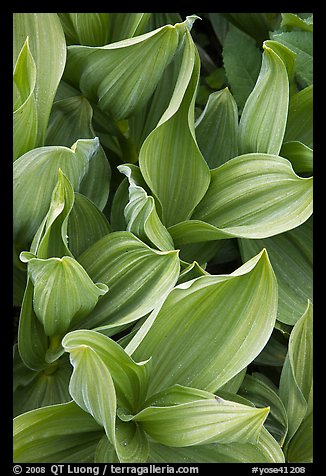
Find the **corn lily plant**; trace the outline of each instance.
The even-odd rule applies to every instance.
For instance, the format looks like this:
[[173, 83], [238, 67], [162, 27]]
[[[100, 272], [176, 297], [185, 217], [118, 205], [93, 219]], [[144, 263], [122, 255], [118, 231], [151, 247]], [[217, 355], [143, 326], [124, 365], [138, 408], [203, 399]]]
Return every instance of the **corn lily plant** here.
[[26, 463], [105, 462], [137, 463], [220, 462], [275, 463], [312, 461], [312, 105], [312, 14], [276, 13], [205, 13], [192, 15], [173, 13], [14, 13], [14, 17], [13, 208], [14, 306], [17, 329], [14, 344], [14, 461]]

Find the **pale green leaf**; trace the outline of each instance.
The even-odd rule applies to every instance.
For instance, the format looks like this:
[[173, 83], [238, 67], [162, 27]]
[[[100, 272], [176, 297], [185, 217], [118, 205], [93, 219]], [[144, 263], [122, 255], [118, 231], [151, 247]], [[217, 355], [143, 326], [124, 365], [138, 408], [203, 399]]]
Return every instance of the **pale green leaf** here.
[[97, 303], [99, 296], [104, 295], [108, 291], [108, 287], [104, 284], [100, 283], [94, 284], [82, 266], [73, 258], [69, 256], [65, 256], [61, 258], [55, 258], [41, 259], [27, 253], [22, 255], [22, 259], [28, 262], [28, 273], [34, 286], [33, 305], [37, 317], [43, 325], [46, 336], [61, 336], [72, 326], [76, 326], [79, 321], [90, 313]]
[[[199, 69], [200, 63], [198, 53], [188, 31], [185, 39], [183, 59], [177, 82], [169, 106], [164, 113], [157, 126], [146, 139], [140, 151], [139, 162], [141, 172], [147, 184], [157, 199], [159, 206], [158, 212], [165, 226], [170, 226], [182, 220], [189, 218], [194, 208], [199, 202], [207, 189], [210, 180], [208, 167], [201, 154], [195, 139], [194, 126], [194, 108], [195, 94], [199, 78]], [[179, 187], [182, 180], [183, 186]]]
[[295, 67], [296, 53], [290, 49], [286, 46], [276, 41], [272, 40], [266, 40], [264, 43], [265, 47], [271, 48], [283, 61], [286, 68], [290, 84], [289, 83], [290, 91], [290, 96], [292, 90], [294, 87], [293, 83], [295, 71]]
[[150, 384], [149, 395], [175, 383], [213, 391], [218, 389], [248, 365], [260, 352], [269, 338], [275, 322], [277, 294], [276, 283], [266, 252], [262, 252], [230, 275], [210, 276], [203, 276], [177, 286], [167, 297], [161, 308], [153, 311], [126, 348], [128, 353], [138, 360], [153, 357], [153, 374]]
[[82, 410], [73, 400], [72, 402], [45, 407], [33, 410], [18, 416], [14, 419], [13, 458], [13, 462], [18, 463], [90, 463], [94, 461], [95, 449], [104, 432], [102, 427], [98, 425], [92, 416]]
[[184, 268], [180, 274], [177, 284], [181, 284], [201, 276], [207, 275], [210, 273], [207, 273], [195, 260], [194, 262], [188, 265]]
[[259, 152], [278, 155], [280, 151], [284, 136], [287, 118], [289, 101], [289, 84], [287, 72], [285, 65], [283, 61], [274, 50], [269, 47], [264, 42], [263, 46], [264, 50], [262, 64], [257, 81], [245, 104], [240, 120], [239, 127], [239, 149], [242, 154], [254, 152]]
[[313, 395], [312, 390], [309, 397], [307, 411], [297, 431], [291, 440], [288, 446], [286, 455], [289, 462], [304, 463], [313, 463]]
[[291, 97], [290, 101], [288, 119], [284, 139], [285, 142], [292, 141], [299, 141], [308, 147], [313, 148], [313, 85], [310, 85], [300, 91]]
[[233, 377], [217, 390], [216, 389], [216, 393], [227, 392], [232, 394], [236, 394], [237, 393], [246, 374], [247, 368], [246, 366], [244, 369], [243, 369]]
[[196, 122], [196, 136], [199, 147], [206, 161], [211, 169], [215, 168], [224, 163], [228, 160], [238, 155], [238, 109], [235, 100], [227, 87], [221, 91], [217, 91], [209, 96], [208, 101], [203, 112]]
[[106, 462], [115, 463], [119, 463], [119, 460], [115, 451], [114, 446], [111, 445], [106, 435], [104, 435], [97, 445], [94, 458], [94, 462], [97, 463], [108, 463]]
[[40, 146], [44, 145], [46, 130], [51, 109], [55, 94], [65, 66], [66, 58], [66, 44], [63, 30], [59, 19], [57, 13], [14, 13], [13, 18], [14, 22], [13, 27], [14, 35], [13, 50], [14, 62], [15, 62], [27, 37], [29, 37], [29, 43], [30, 51], [34, 59], [36, 67], [36, 82], [34, 91], [37, 115], [37, 145]]
[[278, 283], [279, 295], [278, 312], [277, 319], [285, 324], [294, 325], [306, 309], [307, 299], [312, 300], [313, 294], [313, 257], [312, 252], [313, 228], [312, 217], [302, 225], [285, 233], [261, 240], [239, 240], [241, 254], [244, 262], [255, 255], [263, 248], [267, 249]]
[[72, 45], [68, 47], [67, 61], [64, 78], [67, 82], [80, 89], [85, 96], [93, 102], [97, 103], [101, 109], [110, 113], [115, 120], [126, 118], [141, 108], [147, 101], [153, 92], [164, 70], [173, 57], [185, 33], [188, 29], [190, 20], [184, 22], [174, 26], [168, 25], [148, 33], [132, 38], [127, 39], [101, 47], [92, 47]]
[[155, 463], [249, 463], [285, 463], [284, 455], [279, 445], [264, 427], [260, 434], [259, 440], [257, 445], [248, 443], [244, 444], [236, 442], [228, 444], [221, 444], [217, 443], [179, 448], [170, 447], [152, 442], [150, 444], [150, 450], [148, 462]]
[[105, 235], [111, 232], [111, 227], [106, 217], [94, 204], [94, 203], [85, 196], [75, 191], [75, 200], [69, 216], [67, 231], [69, 248], [74, 256], [77, 258], [85, 250]]
[[118, 419], [116, 420], [116, 451], [119, 461], [123, 463], [146, 463], [149, 452], [149, 445], [147, 436], [141, 425], [133, 422], [124, 422]]
[[92, 46], [101, 46], [107, 44], [109, 40], [110, 26], [110, 13], [69, 13], [67, 14], [60, 14], [62, 19], [62, 15], [68, 15], [75, 31], [75, 33], [78, 39], [78, 44]]
[[[149, 376], [151, 365], [149, 361], [138, 363], [133, 360], [124, 350], [120, 345], [108, 337], [98, 332], [86, 330], [79, 330], [68, 333], [63, 339], [62, 344], [67, 352], [70, 352], [72, 360], [74, 361], [76, 352], [85, 348], [90, 349], [92, 356], [96, 355], [96, 359], [99, 359], [106, 370], [111, 376], [115, 389], [118, 405], [128, 411], [136, 411], [144, 402], [147, 389]], [[91, 371], [88, 376], [89, 380], [94, 379], [94, 389], [97, 385], [97, 377]], [[86, 366], [83, 371], [83, 363], [81, 363], [80, 368], [81, 375], [86, 373]]]
[[174, 249], [174, 243], [169, 233], [162, 223], [157, 213], [156, 208], [155, 201], [153, 197], [147, 194], [143, 187], [143, 180], [139, 170], [131, 165], [127, 164], [118, 166], [118, 170], [127, 176], [129, 183], [129, 201], [125, 208], [124, 213], [127, 225], [126, 230], [131, 232], [143, 241], [149, 245], [156, 247], [161, 250], [165, 251]]
[[102, 282], [108, 286], [110, 290], [107, 295], [103, 296], [94, 310], [81, 325], [85, 325], [89, 328], [104, 328], [117, 327], [135, 321], [150, 312], [159, 302], [163, 301], [178, 279], [180, 268], [178, 256], [178, 251], [158, 251], [149, 247], [130, 232], [124, 231], [110, 233], [86, 250], [78, 259], [94, 282]]
[[[110, 43], [111, 43], [134, 37], [143, 34], [147, 28], [146, 28], [151, 18], [154, 13], [110, 13], [111, 28], [110, 33]], [[159, 26], [167, 25], [166, 22]], [[153, 29], [158, 27], [156, 25]]]
[[[245, 238], [263, 238], [281, 233], [296, 227], [306, 221], [312, 213], [312, 178], [301, 178], [295, 174], [289, 161], [283, 158], [267, 154], [245, 154], [230, 160], [211, 172], [211, 182], [207, 192], [193, 213], [192, 219], [206, 222], [220, 229], [215, 231], [211, 226], [212, 239], [219, 239], [218, 234], [222, 233]], [[170, 227], [169, 231], [174, 239], [174, 232]], [[202, 241], [206, 239], [203, 231], [203, 239], [198, 241]]]
[[59, 146], [47, 146], [34, 149], [28, 152], [15, 161], [13, 167], [13, 202], [14, 240], [18, 243], [26, 244], [30, 243], [34, 235], [39, 227], [49, 208], [51, 200], [52, 193], [58, 179], [58, 170], [60, 168], [72, 184], [74, 190], [78, 190], [83, 176], [87, 173], [89, 162], [99, 146], [98, 138], [92, 139], [79, 140], [70, 148]]
[[285, 26], [290, 32], [293, 28], [297, 28], [303, 31], [307, 31], [312, 32], [313, 30], [313, 20], [312, 16], [305, 19], [300, 18], [297, 14], [291, 13], [281, 13], [282, 17], [282, 21], [280, 26], [284, 28]]
[[240, 30], [232, 28], [226, 34], [223, 45], [223, 62], [232, 93], [237, 103], [240, 112], [242, 111], [248, 97], [254, 88], [259, 72], [261, 64], [261, 52], [257, 47], [254, 40], [249, 36]]
[[29, 48], [28, 36], [18, 56], [13, 75], [14, 85], [14, 100], [13, 123], [13, 159], [15, 160], [22, 155], [35, 147], [37, 140], [37, 117], [36, 102], [34, 93], [36, 84], [36, 67], [35, 62]]

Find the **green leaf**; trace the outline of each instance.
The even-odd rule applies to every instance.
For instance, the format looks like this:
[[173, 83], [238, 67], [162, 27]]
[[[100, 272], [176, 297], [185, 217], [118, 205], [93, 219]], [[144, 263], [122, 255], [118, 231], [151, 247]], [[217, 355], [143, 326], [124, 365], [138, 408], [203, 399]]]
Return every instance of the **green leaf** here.
[[29, 40], [28, 36], [18, 56], [13, 75], [14, 85], [14, 100], [13, 123], [13, 159], [15, 160], [22, 155], [35, 147], [37, 140], [37, 118], [36, 101], [34, 93], [36, 84], [36, 67], [35, 62], [29, 48]]
[[[207, 222], [220, 230], [215, 230], [210, 227], [213, 232], [212, 239], [218, 239], [221, 232], [226, 236], [236, 236], [246, 238], [263, 238], [281, 233], [296, 227], [306, 221], [312, 213], [312, 178], [301, 178], [295, 174], [289, 161], [283, 158], [267, 154], [245, 154], [230, 160], [211, 172], [211, 182], [207, 192], [193, 213], [192, 219]], [[176, 233], [170, 227], [169, 231], [174, 239]], [[204, 231], [209, 227], [204, 227], [202, 240], [195, 241], [205, 241]]]
[[251, 444], [244, 444], [236, 442], [228, 444], [221, 444], [217, 443], [179, 448], [170, 447], [152, 442], [150, 444], [150, 450], [148, 462], [155, 463], [218, 463], [285, 463], [284, 455], [279, 445], [264, 427], [260, 434], [259, 440], [257, 445]]
[[254, 88], [246, 101], [240, 120], [239, 127], [239, 148], [241, 153], [259, 152], [278, 155], [280, 151], [284, 136], [287, 118], [289, 101], [289, 84], [287, 72], [285, 65], [283, 61], [274, 50], [269, 47], [264, 42], [263, 47], [264, 50], [262, 63], [259, 75]]
[[52, 193], [58, 179], [58, 169], [60, 168], [72, 184], [74, 190], [78, 190], [82, 179], [88, 170], [88, 165], [93, 155], [97, 151], [99, 144], [97, 138], [78, 140], [71, 149], [59, 146], [47, 146], [34, 149], [28, 152], [15, 161], [13, 167], [13, 204], [14, 238], [15, 242], [25, 244], [25, 246], [31, 242], [34, 236], [49, 208], [51, 200]]
[[312, 310], [312, 304], [308, 300], [308, 304], [304, 313], [294, 326], [290, 336], [288, 348], [288, 353], [281, 373], [279, 389], [279, 393], [287, 412], [289, 425], [289, 429], [285, 443], [286, 448], [300, 426], [306, 414], [307, 410], [309, 411], [308, 403], [312, 388], [313, 356], [312, 327], [313, 323]]
[[224, 163], [228, 160], [238, 155], [238, 109], [235, 100], [227, 87], [210, 95], [205, 108], [203, 112], [196, 122], [196, 136], [199, 147], [206, 161], [211, 169], [215, 168]]
[[34, 257], [30, 253], [22, 254], [22, 259], [28, 262], [28, 273], [34, 286], [33, 305], [36, 315], [44, 327], [45, 335], [50, 336], [63, 335], [72, 325], [76, 325], [83, 318], [88, 315], [95, 306], [99, 297], [103, 295], [108, 291], [108, 287], [104, 284], [100, 283], [94, 284], [82, 266], [73, 258], [69, 256], [65, 256], [61, 258], [54, 258], [42, 259]]
[[156, 247], [162, 251], [165, 251], [174, 249], [174, 243], [169, 233], [162, 223], [157, 213], [154, 198], [146, 193], [143, 187], [143, 179], [137, 167], [127, 164], [118, 166], [119, 171], [127, 176], [129, 183], [129, 201], [126, 206], [124, 212], [127, 225], [126, 230], [131, 232], [143, 241], [149, 245]]
[[70, 13], [60, 14], [61, 20], [63, 15], [68, 16], [71, 24], [74, 29], [74, 33], [78, 39], [77, 43], [83, 45], [94, 46], [98, 46], [107, 44], [109, 40], [110, 24], [110, 13]]
[[313, 85], [310, 85], [300, 91], [291, 97], [290, 101], [288, 119], [284, 140], [285, 142], [292, 141], [299, 141], [311, 148], [313, 147]]
[[75, 191], [75, 198], [73, 206], [69, 215], [68, 225], [67, 229], [69, 248], [74, 256], [77, 258], [84, 251], [104, 236], [111, 232], [111, 227], [106, 217], [94, 204], [94, 203], [85, 196]]
[[37, 136], [36, 145], [40, 146], [44, 145], [46, 130], [51, 109], [55, 94], [65, 66], [66, 58], [66, 44], [63, 30], [59, 19], [57, 13], [14, 13], [13, 20], [14, 41], [13, 45], [14, 61], [15, 63], [27, 36], [28, 37], [30, 52], [34, 59], [36, 67], [36, 80], [34, 92], [35, 98], [37, 117]]
[[67, 358], [58, 359], [55, 363], [42, 371], [36, 372], [26, 367], [19, 355], [18, 350], [15, 353], [13, 372], [14, 390], [13, 395], [13, 414], [15, 416], [37, 408], [71, 401], [71, 397], [68, 390], [69, 382], [71, 374], [71, 367]]
[[135, 321], [150, 312], [159, 302], [163, 301], [175, 284], [178, 278], [180, 268], [178, 256], [178, 251], [171, 251], [165, 252], [155, 250], [149, 247], [131, 233], [126, 231], [110, 233], [86, 250], [78, 259], [94, 282], [103, 282], [109, 287], [110, 291], [107, 295], [103, 296], [94, 310], [80, 326], [85, 325], [89, 328], [106, 329]]
[[240, 112], [242, 111], [248, 97], [254, 88], [259, 72], [261, 64], [261, 54], [252, 38], [240, 30], [232, 28], [226, 34], [223, 46], [223, 62], [230, 87], [237, 104]]
[[[127, 15], [124, 13], [111, 13], [110, 16], [111, 23], [110, 40], [109, 42], [111, 43], [134, 37], [143, 34], [151, 18], [154, 13], [128, 13]], [[167, 22], [164, 22], [161, 26], [166, 25]], [[154, 28], [158, 28], [158, 26], [155, 26]]]
[[[116, 396], [118, 405], [130, 411], [137, 411], [139, 407], [143, 404], [148, 386], [148, 382], [151, 365], [149, 361], [137, 363], [130, 357], [120, 345], [108, 337], [98, 332], [86, 330], [79, 330], [68, 333], [63, 339], [62, 344], [66, 352], [70, 352], [72, 361], [75, 362], [75, 354], [81, 349], [88, 348], [91, 352], [90, 357], [96, 354], [96, 359], [100, 359], [102, 363], [110, 374], [115, 388]], [[96, 388], [97, 375], [90, 369], [87, 375], [87, 366], [80, 362], [79, 373], [90, 380], [94, 379], [93, 387]]]
[[277, 388], [268, 380], [262, 375], [258, 373], [255, 373], [251, 375], [246, 375], [242, 383], [238, 394], [248, 399], [258, 408], [270, 407], [270, 412], [266, 419], [265, 426], [278, 442], [282, 446], [287, 432], [288, 424], [286, 411], [282, 402], [278, 394]]
[[281, 367], [283, 366], [287, 351], [287, 347], [278, 340], [273, 333], [265, 347], [262, 351], [256, 358], [254, 362], [258, 365], [265, 365], [272, 366]]
[[160, 309], [155, 309], [142, 326], [126, 348], [127, 352], [137, 360], [153, 357], [153, 373], [150, 384], [149, 395], [175, 383], [213, 391], [218, 389], [250, 363], [260, 352], [265, 345], [272, 331], [275, 322], [277, 293], [275, 278], [271, 269], [266, 252], [264, 251], [230, 275], [210, 276], [203, 276], [177, 286], [168, 296]]
[[307, 411], [297, 431], [291, 440], [288, 446], [287, 453], [287, 460], [290, 462], [296, 462], [313, 463], [313, 397], [312, 390], [309, 397]]
[[282, 21], [280, 26], [283, 28], [286, 27], [290, 32], [293, 28], [297, 28], [303, 31], [307, 31], [312, 32], [313, 30], [313, 18], [312, 16], [306, 19], [304, 19], [300, 18], [297, 14], [291, 13], [281, 13], [282, 17]]
[[240, 240], [239, 244], [242, 257], [244, 262], [255, 255], [263, 248], [267, 249], [278, 282], [279, 296], [278, 312], [277, 319], [285, 324], [294, 325], [306, 309], [307, 299], [312, 300], [313, 272], [312, 240], [313, 238], [312, 217], [302, 225], [285, 233], [261, 240]]
[[283, 143], [280, 153], [280, 155], [288, 159], [292, 164], [293, 168], [297, 174], [306, 174], [313, 175], [313, 150], [309, 147], [298, 141], [291, 141]]
[[223, 13], [222, 15], [230, 22], [234, 25], [241, 30], [245, 32], [252, 37], [259, 43], [261, 43], [269, 37], [269, 31], [274, 30], [278, 23], [279, 22], [278, 13]]
[[290, 31], [292, 32], [272, 33], [270, 34], [272, 39], [281, 43], [286, 46], [297, 54], [295, 70], [296, 77], [302, 87], [310, 86], [313, 82], [313, 36], [312, 32], [302, 31]]
[[235, 441], [248, 442], [257, 442], [264, 421], [269, 410], [268, 408], [257, 409], [215, 397], [212, 393], [211, 398], [197, 400], [195, 395], [192, 401], [178, 404], [164, 406], [158, 405], [153, 405], [142, 410], [136, 415], [132, 417], [132, 421], [138, 422], [141, 426], [156, 442], [173, 447], [182, 447], [205, 444], [216, 442], [223, 443], [230, 443]]
[[148, 33], [132, 38], [127, 39], [101, 47], [78, 46], [76, 45], [68, 46], [67, 62], [64, 77], [67, 82], [80, 89], [85, 96], [93, 102], [97, 103], [102, 110], [110, 113], [115, 120], [125, 119], [138, 110], [145, 104], [153, 92], [164, 70], [172, 59], [188, 27], [190, 19], [174, 26], [168, 25]]
[[149, 452], [149, 446], [148, 439], [144, 430], [139, 424], [132, 422], [125, 423], [117, 418], [116, 427], [116, 451], [119, 461], [125, 463], [146, 463]]
[[[75, 96], [57, 101], [53, 104], [47, 130], [46, 141], [46, 145], [56, 145], [70, 147], [80, 138], [87, 139], [93, 139], [96, 135], [92, 126], [93, 110], [86, 98], [82, 96]], [[100, 210], [103, 210], [108, 198], [111, 175], [111, 170], [109, 162], [101, 145], [100, 144], [98, 149], [90, 159], [87, 174], [81, 182], [79, 190], [96, 204]]]
[[[157, 126], [144, 142], [140, 151], [139, 162], [141, 172], [147, 184], [157, 199], [158, 211], [165, 226], [170, 226], [182, 220], [189, 218], [193, 210], [203, 196], [209, 184], [209, 170], [200, 152], [195, 139], [194, 124], [194, 108], [195, 94], [199, 78], [199, 57], [189, 33], [187, 31], [185, 41], [183, 59], [178, 79], [169, 106], [161, 118]], [[180, 180], [184, 185], [180, 188]]]
[[70, 402], [37, 409], [20, 415], [14, 419], [14, 430], [13, 459], [15, 463], [44, 463], [48, 462], [57, 463], [84, 463], [93, 462], [94, 455], [96, 446], [103, 435], [103, 430], [101, 426], [97, 424], [93, 417], [84, 411], [74, 402]]

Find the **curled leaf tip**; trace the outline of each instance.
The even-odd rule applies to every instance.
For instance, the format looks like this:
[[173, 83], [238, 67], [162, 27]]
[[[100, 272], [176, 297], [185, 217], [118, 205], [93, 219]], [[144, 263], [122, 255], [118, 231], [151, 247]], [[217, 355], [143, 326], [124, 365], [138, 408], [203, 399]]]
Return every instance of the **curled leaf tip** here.
[[198, 16], [194, 14], [186, 17], [186, 22], [187, 22], [186, 24], [189, 30], [190, 31], [194, 23], [197, 19], [201, 20], [202, 19]]

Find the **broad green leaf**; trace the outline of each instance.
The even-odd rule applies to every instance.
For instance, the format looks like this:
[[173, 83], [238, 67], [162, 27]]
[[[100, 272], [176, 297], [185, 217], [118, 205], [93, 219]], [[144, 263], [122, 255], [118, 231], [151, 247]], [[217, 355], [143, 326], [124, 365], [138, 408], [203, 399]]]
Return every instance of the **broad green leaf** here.
[[153, 311], [126, 348], [127, 352], [137, 360], [153, 357], [153, 373], [150, 384], [149, 395], [175, 383], [213, 391], [221, 387], [251, 362], [260, 352], [269, 338], [275, 322], [276, 312], [277, 291], [275, 278], [265, 251], [264, 251], [230, 275], [210, 276], [203, 276], [175, 287], [165, 300], [162, 307]]
[[150, 449], [148, 462], [155, 463], [218, 463], [285, 463], [284, 455], [279, 445], [264, 427], [260, 434], [259, 440], [257, 445], [248, 443], [244, 444], [236, 442], [228, 444], [221, 444], [217, 443], [180, 448], [170, 447], [153, 442], [150, 443]]
[[225, 400], [213, 396], [209, 399], [196, 400], [171, 406], [163, 406], [153, 405], [142, 410], [131, 419], [138, 422], [141, 426], [156, 442], [173, 447], [183, 447], [217, 442], [222, 443], [230, 443], [236, 441], [244, 443], [250, 442], [257, 443], [258, 437], [269, 410], [268, 408], [257, 409]]
[[305, 31], [292, 31], [290, 32], [286, 32], [278, 33], [280, 32], [271, 33], [271, 37], [272, 39], [281, 43], [286, 46], [297, 54], [295, 69], [295, 74], [302, 88], [311, 85], [313, 82], [313, 33]]
[[157, 213], [156, 208], [155, 201], [153, 197], [147, 194], [143, 187], [143, 180], [141, 176], [140, 171], [133, 166], [127, 164], [118, 166], [118, 170], [127, 176], [129, 183], [129, 201], [125, 208], [124, 213], [127, 225], [126, 230], [131, 232], [143, 241], [149, 245], [156, 247], [162, 251], [165, 251], [174, 249], [174, 243], [169, 233], [162, 223]]
[[259, 75], [256, 83], [244, 106], [239, 125], [239, 149], [242, 154], [254, 152], [259, 152], [278, 155], [280, 151], [284, 136], [287, 118], [289, 102], [289, 82], [286, 67], [283, 61], [278, 54], [264, 43], [263, 46], [264, 51], [262, 63]]
[[63, 27], [69, 21], [74, 30], [75, 36], [78, 40], [77, 43], [82, 45], [95, 46], [101, 46], [107, 44], [109, 40], [110, 26], [110, 13], [70, 13], [62, 14], [61, 12], [60, 17], [61, 21], [63, 16], [68, 16], [69, 18], [63, 23]]
[[94, 349], [90, 346], [86, 344], [69, 345], [69, 334], [67, 334], [62, 343], [66, 351], [69, 351], [70, 357], [70, 361], [73, 367], [73, 372], [70, 380], [69, 389], [70, 394], [75, 402], [86, 412], [92, 415], [95, 421], [100, 425], [104, 427], [106, 434], [111, 443], [115, 446], [115, 430], [116, 408], [117, 405], [115, 388], [110, 371], [105, 363]]
[[22, 155], [35, 147], [37, 138], [37, 118], [36, 101], [34, 93], [36, 82], [36, 67], [35, 62], [29, 48], [28, 36], [17, 59], [13, 74], [14, 86], [13, 136], [13, 159], [15, 160]]
[[90, 328], [109, 328], [132, 322], [142, 317], [151, 311], [159, 302], [163, 301], [178, 279], [180, 268], [178, 256], [178, 251], [158, 251], [149, 247], [131, 233], [126, 231], [110, 233], [86, 250], [78, 259], [94, 282], [102, 282], [108, 286], [110, 290], [107, 295], [103, 296], [94, 310], [81, 325]]
[[36, 142], [37, 146], [43, 146], [49, 117], [55, 94], [65, 66], [66, 58], [66, 44], [63, 30], [57, 13], [14, 13], [13, 19], [14, 21], [13, 27], [14, 35], [13, 50], [15, 63], [27, 36], [29, 39], [29, 45], [31, 54], [34, 59], [36, 67], [36, 81], [34, 90], [37, 116], [37, 138]]
[[15, 416], [37, 408], [71, 401], [71, 397], [68, 390], [69, 382], [71, 374], [71, 367], [67, 358], [61, 358], [42, 371], [36, 372], [26, 367], [16, 350], [13, 371], [14, 390], [13, 395], [13, 414]]
[[240, 112], [242, 111], [248, 97], [254, 88], [259, 72], [262, 60], [260, 51], [255, 44], [255, 41], [242, 31], [232, 28], [227, 33], [223, 45], [223, 62], [228, 81], [230, 85], [231, 91], [236, 101]]
[[221, 13], [225, 18], [234, 25], [241, 30], [245, 32], [252, 37], [259, 43], [261, 43], [269, 37], [269, 31], [274, 30], [279, 22], [279, 13]]
[[[212, 227], [207, 231], [212, 231], [212, 239], [219, 239], [218, 235], [222, 233], [245, 238], [263, 238], [281, 233], [296, 227], [306, 221], [312, 213], [312, 178], [301, 178], [295, 174], [289, 161], [283, 158], [268, 154], [244, 154], [227, 162], [211, 172], [211, 182], [207, 192], [193, 213], [192, 219], [204, 221], [219, 229], [214, 231]], [[202, 240], [196, 239], [196, 241], [205, 241], [205, 233], [208, 227], [204, 227]], [[167, 230], [175, 237], [175, 231], [171, 229]], [[178, 227], [184, 226], [178, 223]]]
[[285, 142], [292, 141], [299, 141], [308, 147], [313, 148], [313, 85], [310, 85], [300, 91], [291, 97], [290, 101], [288, 119], [284, 139]]
[[281, 13], [282, 17], [282, 21], [280, 26], [283, 28], [285, 27], [290, 31], [294, 28], [298, 28], [303, 31], [307, 31], [312, 32], [313, 30], [313, 18], [312, 16], [305, 19], [300, 18], [297, 14], [291, 13]]
[[93, 47], [73, 45], [68, 46], [67, 61], [64, 78], [67, 82], [80, 89], [85, 96], [93, 102], [97, 103], [102, 110], [110, 113], [115, 120], [125, 119], [138, 110], [145, 104], [153, 92], [164, 70], [172, 59], [186, 32], [193, 22], [192, 16], [185, 21], [174, 26], [168, 25], [137, 37], [127, 39], [101, 47]]
[[299, 227], [284, 233], [261, 240], [240, 240], [239, 243], [241, 254], [244, 262], [255, 255], [263, 248], [267, 249], [278, 283], [279, 295], [278, 312], [277, 319], [285, 324], [294, 325], [306, 309], [307, 299], [312, 300], [313, 284], [313, 259], [312, 250], [313, 228], [312, 217]]
[[34, 149], [28, 152], [15, 161], [13, 167], [13, 201], [14, 241], [18, 243], [27, 244], [31, 242], [34, 236], [49, 208], [53, 190], [58, 180], [58, 169], [60, 168], [72, 184], [74, 190], [78, 190], [82, 179], [88, 170], [88, 165], [93, 155], [97, 150], [99, 145], [98, 138], [92, 139], [79, 140], [70, 148], [59, 146], [47, 146]]
[[279, 389], [279, 394], [287, 411], [289, 428], [285, 444], [286, 448], [300, 426], [306, 414], [310, 394], [312, 387], [313, 357], [312, 340], [312, 303], [309, 301], [305, 311], [301, 317], [294, 326], [290, 336], [288, 348], [288, 353], [281, 373]]
[[28, 262], [28, 273], [34, 286], [33, 305], [36, 315], [44, 327], [45, 334], [48, 336], [61, 336], [72, 326], [76, 326], [79, 321], [89, 314], [96, 304], [99, 297], [107, 293], [108, 287], [104, 284], [100, 283], [94, 284], [84, 269], [74, 258], [67, 256], [44, 259], [37, 258], [30, 253], [24, 253], [21, 258]]
[[211, 169], [215, 168], [232, 158], [238, 155], [238, 109], [235, 100], [227, 87], [221, 91], [217, 91], [211, 94], [203, 112], [196, 122], [196, 136], [199, 147], [206, 161]]
[[[177, 82], [169, 106], [161, 118], [157, 126], [146, 139], [141, 148], [139, 158], [140, 170], [147, 184], [157, 199], [159, 207], [158, 212], [165, 226], [170, 226], [190, 217], [193, 210], [203, 196], [209, 184], [209, 169], [200, 152], [195, 139], [194, 124], [194, 108], [195, 94], [199, 78], [199, 68], [200, 64], [198, 54], [189, 32], [186, 32], [183, 59]], [[183, 186], [179, 187], [182, 180]]]
[[[151, 18], [154, 13], [110, 13], [111, 28], [109, 42], [111, 43], [138, 36], [144, 33]], [[167, 25], [166, 22], [159, 26]], [[153, 29], [158, 27], [156, 25]], [[180, 22], [182, 21], [180, 17]]]
[[[67, 352], [70, 352], [72, 361], [74, 361], [76, 352], [85, 348], [92, 350], [91, 356], [96, 355], [96, 359], [100, 360], [111, 376], [115, 389], [118, 406], [124, 408], [128, 411], [137, 411], [139, 407], [143, 404], [148, 386], [148, 382], [151, 366], [150, 362], [145, 362], [137, 363], [130, 357], [120, 345], [108, 337], [98, 332], [86, 330], [79, 330], [68, 333], [63, 339], [62, 344]], [[94, 387], [96, 387], [98, 375], [95, 375], [90, 368], [90, 372], [87, 376], [90, 382], [94, 378]], [[81, 361], [79, 370], [82, 375], [86, 377], [87, 369], [85, 365], [84, 369]]]
[[282, 447], [287, 431], [288, 424], [286, 411], [282, 402], [278, 394], [277, 388], [269, 381], [267, 382], [262, 379], [260, 373], [254, 373], [251, 375], [246, 375], [242, 383], [238, 394], [248, 399], [258, 408], [270, 407], [270, 411], [265, 422], [265, 426]]
[[95, 449], [104, 432], [102, 427], [98, 425], [92, 416], [82, 410], [73, 400], [72, 402], [50, 406], [33, 410], [18, 416], [14, 420], [13, 460], [16, 464], [21, 462], [25, 463], [89, 463], [93, 461]]
[[69, 216], [67, 231], [69, 247], [72, 253], [76, 258], [89, 247], [105, 235], [111, 232], [111, 227], [106, 217], [94, 204], [94, 203], [85, 196], [75, 191], [75, 200]]
[[[75, 96], [60, 100], [54, 103], [51, 112], [46, 138], [46, 145], [54, 145], [70, 147], [80, 138], [87, 139], [92, 139], [96, 137], [92, 124], [93, 110], [86, 98], [79, 96]], [[109, 192], [111, 175], [111, 170], [109, 162], [101, 145], [89, 161], [88, 172], [80, 184], [80, 192], [88, 196], [102, 211], [107, 201]]]
[[280, 155], [288, 159], [292, 164], [293, 168], [297, 174], [306, 174], [313, 175], [313, 150], [299, 141], [290, 141], [283, 143], [280, 153]]

